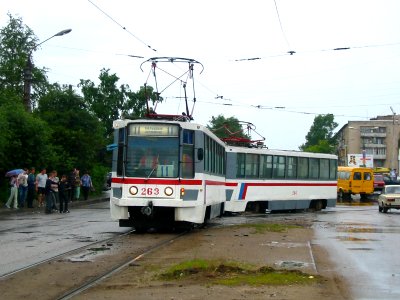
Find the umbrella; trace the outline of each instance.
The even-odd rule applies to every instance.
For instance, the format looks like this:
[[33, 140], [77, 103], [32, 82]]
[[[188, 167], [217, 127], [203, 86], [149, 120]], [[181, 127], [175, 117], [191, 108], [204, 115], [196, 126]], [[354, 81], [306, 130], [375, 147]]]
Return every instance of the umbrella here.
[[22, 169], [13, 169], [15, 170], [11, 170], [7, 172], [5, 176], [7, 177], [11, 177], [15, 175], [19, 175], [21, 173], [25, 171]]

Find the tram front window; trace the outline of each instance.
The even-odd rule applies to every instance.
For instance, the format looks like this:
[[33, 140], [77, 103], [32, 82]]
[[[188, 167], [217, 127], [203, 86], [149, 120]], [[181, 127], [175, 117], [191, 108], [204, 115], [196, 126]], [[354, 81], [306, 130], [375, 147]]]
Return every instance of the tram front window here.
[[178, 177], [179, 145], [178, 129], [176, 126], [154, 125], [140, 125], [136, 124], [129, 127], [128, 139], [128, 143], [126, 151], [126, 157], [125, 176], [132, 177], [165, 178]]
[[127, 151], [126, 172], [126, 176], [131, 177], [155, 177], [159, 178], [168, 177], [178, 177], [179, 145], [177, 138], [141, 137], [135, 137], [133, 138], [129, 137], [129, 141]]

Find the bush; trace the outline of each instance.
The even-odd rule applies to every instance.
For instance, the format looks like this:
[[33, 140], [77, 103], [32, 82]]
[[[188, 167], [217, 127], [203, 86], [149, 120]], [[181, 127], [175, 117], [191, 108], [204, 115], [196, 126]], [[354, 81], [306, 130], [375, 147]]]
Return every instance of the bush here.
[[110, 173], [110, 168], [106, 167], [102, 165], [95, 165], [92, 169], [91, 176], [94, 188], [95, 188], [95, 194], [98, 195], [102, 193], [104, 185], [106, 180], [106, 176], [109, 171]]

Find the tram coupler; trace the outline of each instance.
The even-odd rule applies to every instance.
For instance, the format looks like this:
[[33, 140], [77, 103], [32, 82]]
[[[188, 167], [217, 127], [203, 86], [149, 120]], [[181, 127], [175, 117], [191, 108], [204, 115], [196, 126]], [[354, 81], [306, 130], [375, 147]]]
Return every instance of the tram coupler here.
[[148, 205], [144, 207], [141, 208], [141, 213], [146, 216], [148, 217], [152, 215], [153, 213], [153, 205], [152, 201], [149, 201]]

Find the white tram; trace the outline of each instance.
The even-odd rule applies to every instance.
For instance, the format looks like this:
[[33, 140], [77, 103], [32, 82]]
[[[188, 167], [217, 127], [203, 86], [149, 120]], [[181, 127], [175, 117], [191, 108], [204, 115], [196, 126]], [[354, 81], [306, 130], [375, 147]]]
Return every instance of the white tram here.
[[225, 192], [225, 146], [223, 142], [204, 126], [187, 122], [159, 120], [155, 119], [142, 119], [138, 120], [116, 120], [113, 124], [115, 132], [114, 143], [110, 205], [112, 218], [119, 221], [120, 226], [134, 227], [139, 231], [156, 226], [175, 226], [181, 224], [196, 223], [201, 224], [206, 220], [220, 215], [224, 212]]
[[262, 212], [277, 210], [291, 210], [313, 208], [317, 210], [336, 205], [337, 167], [337, 156], [329, 154], [313, 153], [294, 151], [270, 150], [266, 148], [253, 148], [226, 146], [226, 194], [225, 211], [232, 212], [244, 212], [246, 208]]

